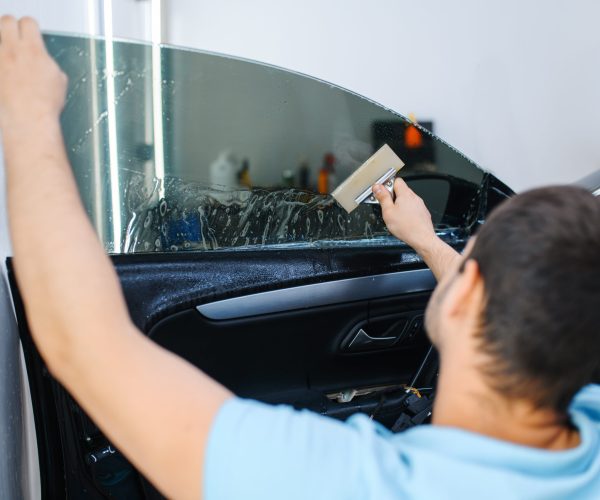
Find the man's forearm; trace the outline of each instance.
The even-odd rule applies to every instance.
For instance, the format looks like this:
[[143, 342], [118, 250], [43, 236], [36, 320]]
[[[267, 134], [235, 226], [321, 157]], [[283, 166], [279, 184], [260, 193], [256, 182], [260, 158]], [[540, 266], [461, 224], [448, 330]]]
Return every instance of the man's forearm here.
[[120, 297], [121, 291], [111, 265], [92, 228], [83, 209], [65, 152], [58, 117], [41, 117], [36, 121], [25, 123], [14, 123], [3, 130], [3, 143], [5, 156], [10, 227], [16, 273], [33, 333], [40, 349], [52, 367], [55, 355], [65, 360], [65, 351], [76, 341], [85, 341], [85, 336], [94, 334], [94, 329], [106, 320], [113, 322], [115, 327], [126, 324], [128, 316]]
[[460, 254], [436, 235], [424, 242], [414, 246], [415, 251], [421, 256], [436, 278], [439, 283], [444, 273], [455, 265], [457, 259], [460, 259]]
[[396, 197], [395, 201], [389, 192], [380, 185], [373, 185], [373, 192], [382, 207], [382, 214], [389, 231], [395, 236], [409, 245], [421, 256], [439, 281], [444, 273], [449, 269], [458, 257], [458, 253], [437, 236], [429, 212], [422, 199], [411, 190], [403, 179], [397, 177], [394, 182], [394, 190]]

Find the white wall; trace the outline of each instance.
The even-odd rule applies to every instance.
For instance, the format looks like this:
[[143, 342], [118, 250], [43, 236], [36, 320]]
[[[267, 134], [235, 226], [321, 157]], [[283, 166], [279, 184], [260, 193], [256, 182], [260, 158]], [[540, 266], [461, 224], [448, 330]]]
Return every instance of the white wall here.
[[[1, 14], [9, 14], [19, 17], [27, 15], [37, 19], [43, 30], [85, 34], [94, 34], [103, 33], [101, 13], [104, 0], [3, 0], [0, 9]], [[117, 37], [139, 39], [149, 39], [149, 5], [151, 0], [112, 0], [113, 20], [113, 34]]]
[[435, 120], [437, 134], [518, 190], [546, 183], [571, 182], [600, 167], [600, 148], [596, 144], [600, 135], [600, 3], [594, 0], [542, 1], [506, 0], [502, 2], [431, 0], [427, 2], [400, 0], [305, 0], [301, 2], [274, 0], [166, 0], [169, 16], [169, 42], [256, 59], [313, 75], [356, 91], [402, 113], [414, 112], [418, 118]]
[[[163, 0], [167, 23], [168, 42], [256, 59], [313, 75], [362, 94], [404, 114], [414, 112], [418, 118], [435, 120], [437, 134], [518, 190], [550, 182], [571, 182], [600, 167], [600, 148], [595, 145], [600, 133], [600, 32], [597, 26], [600, 15], [600, 3], [595, 0], [555, 0], [486, 2], [473, 0], [415, 2], [406, 0], [306, 0], [299, 2], [276, 0]], [[31, 14], [39, 18], [44, 29], [89, 33], [89, 7], [100, 0], [3, 0], [1, 9], [17, 15]], [[115, 36], [149, 39], [149, 0], [113, 0]]]

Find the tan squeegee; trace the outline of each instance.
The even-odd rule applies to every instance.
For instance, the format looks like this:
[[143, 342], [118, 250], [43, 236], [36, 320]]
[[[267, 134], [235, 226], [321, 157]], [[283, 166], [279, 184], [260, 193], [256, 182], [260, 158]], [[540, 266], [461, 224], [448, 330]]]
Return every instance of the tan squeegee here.
[[393, 178], [404, 165], [404, 163], [386, 143], [379, 150], [368, 159], [338, 187], [333, 191], [332, 195], [343, 208], [349, 213], [353, 211], [361, 203], [372, 196], [371, 188], [374, 183], [384, 183]]

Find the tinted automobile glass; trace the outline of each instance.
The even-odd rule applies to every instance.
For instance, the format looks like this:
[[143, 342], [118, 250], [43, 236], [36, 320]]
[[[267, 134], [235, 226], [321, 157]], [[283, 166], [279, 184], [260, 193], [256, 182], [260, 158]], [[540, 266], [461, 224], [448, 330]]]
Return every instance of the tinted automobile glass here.
[[85, 37], [46, 35], [47, 48], [70, 78], [67, 103], [62, 118], [66, 144], [84, 204], [108, 252], [116, 253], [219, 249], [282, 245], [342, 245], [399, 244], [385, 229], [378, 205], [362, 205], [349, 215], [328, 194], [383, 144], [388, 143], [407, 164], [400, 173], [430, 208], [437, 230], [450, 238], [469, 226], [478, 191], [486, 175], [468, 159], [423, 128], [400, 115], [351, 92], [307, 76], [258, 63], [203, 52], [127, 42], [111, 42]]

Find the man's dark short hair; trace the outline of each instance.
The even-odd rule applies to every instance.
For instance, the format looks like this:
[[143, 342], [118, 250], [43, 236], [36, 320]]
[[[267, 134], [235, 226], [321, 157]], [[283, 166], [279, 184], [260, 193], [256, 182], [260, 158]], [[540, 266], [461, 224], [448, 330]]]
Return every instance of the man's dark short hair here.
[[506, 396], [531, 400], [536, 406], [564, 413], [576, 392], [592, 381], [600, 365], [600, 200], [581, 188], [569, 186], [558, 186], [532, 190], [518, 195], [499, 206], [480, 230], [469, 258], [473, 258], [478, 263], [486, 292], [486, 302], [480, 338], [482, 350], [491, 355], [492, 363], [484, 369], [496, 389]]

